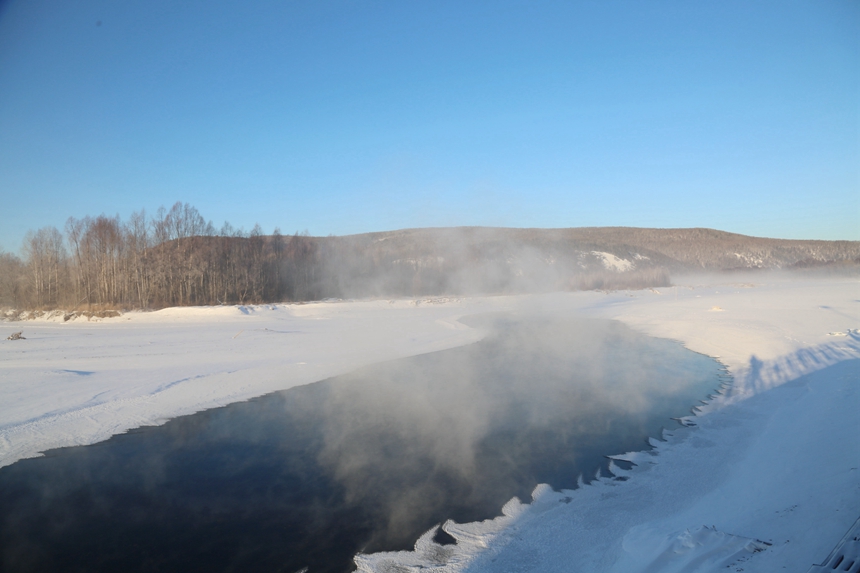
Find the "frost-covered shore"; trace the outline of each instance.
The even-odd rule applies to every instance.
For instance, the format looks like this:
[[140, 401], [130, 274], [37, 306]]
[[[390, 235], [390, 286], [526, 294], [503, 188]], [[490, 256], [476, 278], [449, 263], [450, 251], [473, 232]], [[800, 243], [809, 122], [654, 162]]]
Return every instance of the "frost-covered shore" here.
[[741, 572], [805, 571], [824, 559], [860, 514], [860, 425], [855, 418], [860, 405], [859, 285], [852, 281], [813, 281], [804, 283], [730, 284], [661, 290], [650, 297], [640, 292], [614, 296], [580, 312], [618, 319], [651, 334], [682, 340], [687, 347], [719, 358], [736, 378], [733, 385], [686, 420], [689, 426], [667, 432], [652, 451], [615, 456], [636, 463], [632, 471], [614, 470], [618, 479], [604, 478], [573, 491], [554, 492], [546, 486], [537, 487], [529, 506], [512, 499], [499, 518], [479, 523], [442, 525], [459, 543], [455, 546], [437, 546], [429, 534], [417, 542], [415, 552], [363, 555], [357, 559], [360, 571], [551, 571], [664, 572], [729, 571]]
[[[679, 340], [692, 350], [719, 358], [735, 377], [734, 385], [691, 418], [695, 426], [674, 431], [650, 453], [628, 456], [639, 465], [630, 472], [618, 472], [626, 481], [604, 479], [570, 493], [538, 487], [532, 506], [509, 502], [502, 518], [477, 524], [445, 524], [445, 529], [460, 541], [457, 546], [438, 547], [425, 535], [412, 553], [359, 556], [361, 570], [385, 570], [393, 565], [447, 571], [619, 571], [802, 570], [823, 559], [860, 513], [860, 426], [857, 421], [860, 347], [860, 285], [853, 279], [786, 281], [762, 275], [752, 282], [677, 281], [683, 286], [632, 292], [384, 301], [356, 301], [246, 307], [177, 308], [92, 321], [54, 318], [0, 324], [0, 466], [54, 447], [93, 443], [128, 429], [341, 374], [366, 364], [458, 346], [479, 339], [483, 334], [456, 322], [459, 316], [490, 311], [548, 312], [616, 319], [648, 334]], [[6, 336], [23, 329], [26, 340], [6, 341]]]

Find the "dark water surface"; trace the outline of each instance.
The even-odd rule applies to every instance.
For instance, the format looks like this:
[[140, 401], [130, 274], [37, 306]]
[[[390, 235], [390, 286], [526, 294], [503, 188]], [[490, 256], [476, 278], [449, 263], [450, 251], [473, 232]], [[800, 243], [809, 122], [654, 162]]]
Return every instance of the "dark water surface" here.
[[487, 338], [470, 346], [381, 364], [344, 376], [168, 421], [165, 425], [136, 430], [95, 445], [52, 450], [43, 458], [24, 460], [0, 470], [0, 571], [22, 571], [280, 571], [291, 573], [308, 566], [310, 573], [350, 571], [354, 553], [409, 548], [422, 532], [449, 518], [462, 522], [494, 517], [514, 494], [527, 501], [536, 483], [548, 483], [557, 488], [573, 488], [580, 473], [590, 477], [606, 465], [605, 455], [644, 449], [647, 436], [656, 436], [726, 380], [718, 362], [686, 350], [674, 342], [646, 337], [612, 321], [530, 320], [482, 316], [464, 320], [493, 330]]

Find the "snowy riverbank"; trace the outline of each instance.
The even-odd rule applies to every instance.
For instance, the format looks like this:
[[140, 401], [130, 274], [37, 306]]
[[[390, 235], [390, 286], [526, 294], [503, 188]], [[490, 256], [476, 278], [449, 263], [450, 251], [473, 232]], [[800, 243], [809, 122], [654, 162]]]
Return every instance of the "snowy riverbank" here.
[[[558, 571], [584, 570], [648, 571], [739, 570], [750, 571], [803, 570], [823, 559], [860, 513], [860, 424], [855, 420], [860, 402], [858, 367], [860, 352], [860, 287], [855, 279], [788, 281], [761, 276], [750, 282], [677, 281], [683, 286], [645, 291], [610, 293], [568, 293], [537, 296], [342, 302], [244, 307], [177, 308], [92, 321], [35, 320], [0, 324], [0, 467], [50, 448], [97, 442], [128, 429], [344, 373], [366, 364], [458, 346], [479, 339], [482, 334], [457, 322], [459, 316], [497, 310], [581, 315], [620, 320], [647, 334], [680, 340], [691, 349], [720, 359], [736, 378], [734, 386], [691, 419], [697, 426], [676, 430], [651, 453], [631, 456], [637, 464], [626, 482], [605, 479], [570, 493], [538, 488], [533, 506], [508, 503], [503, 518], [478, 524], [444, 526], [460, 542], [456, 548], [421, 540], [418, 552], [361, 556], [361, 568], [420, 565], [443, 571]], [[5, 341], [8, 335], [22, 329], [27, 340]]]

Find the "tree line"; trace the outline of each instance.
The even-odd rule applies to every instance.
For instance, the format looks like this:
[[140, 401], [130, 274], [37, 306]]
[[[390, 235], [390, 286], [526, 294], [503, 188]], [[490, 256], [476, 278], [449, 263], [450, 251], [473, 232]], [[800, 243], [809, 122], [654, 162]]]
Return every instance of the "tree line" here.
[[95, 310], [318, 300], [330, 297], [367, 297], [488, 294], [601, 289], [632, 289], [670, 285], [670, 273], [709, 272], [762, 269], [793, 269], [797, 271], [860, 274], [860, 241], [801, 241], [750, 237], [708, 229], [647, 229], [621, 228], [521, 229], [467, 227], [389, 231], [340, 237], [283, 236], [277, 229], [267, 236], [257, 224], [250, 232], [235, 229], [226, 223], [218, 230], [190, 204], [178, 202], [169, 211], [161, 207], [152, 217], [140, 210], [124, 221], [118, 216], [69, 218], [62, 232], [52, 226], [26, 233], [20, 257], [0, 251], [0, 307], [31, 309]]
[[135, 213], [125, 222], [119, 216], [69, 217], [63, 232], [51, 226], [28, 232], [23, 241], [22, 258], [10, 253], [0, 253], [0, 306], [37, 309], [58, 308], [155, 308], [186, 305], [240, 304], [279, 300], [306, 300], [318, 297], [314, 279], [318, 245], [306, 235], [282, 236], [278, 229], [266, 237], [258, 224], [249, 232], [234, 229], [228, 222], [218, 230], [190, 204], [178, 202], [170, 209], [160, 208], [153, 217], [142, 210]]

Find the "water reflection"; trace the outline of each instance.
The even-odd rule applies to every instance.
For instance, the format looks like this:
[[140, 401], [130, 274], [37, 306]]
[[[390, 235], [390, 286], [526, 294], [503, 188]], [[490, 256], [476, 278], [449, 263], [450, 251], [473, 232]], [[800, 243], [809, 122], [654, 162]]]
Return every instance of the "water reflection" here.
[[423, 531], [448, 517], [462, 522], [493, 517], [513, 494], [526, 498], [536, 483], [547, 482], [558, 488], [573, 488], [580, 473], [591, 476], [605, 463], [604, 455], [642, 448], [647, 435], [657, 435], [670, 417], [687, 414], [691, 405], [719, 385], [719, 364], [671, 342], [644, 337], [613, 321], [527, 320], [485, 316], [466, 320], [493, 332], [475, 345], [374, 366], [345, 376], [170, 421], [163, 426], [135, 431], [93, 446], [55, 450], [46, 458], [26, 460], [0, 470], [0, 559], [3, 571], [295, 571], [308, 566], [311, 572], [349, 570], [354, 552], [408, 548]]

